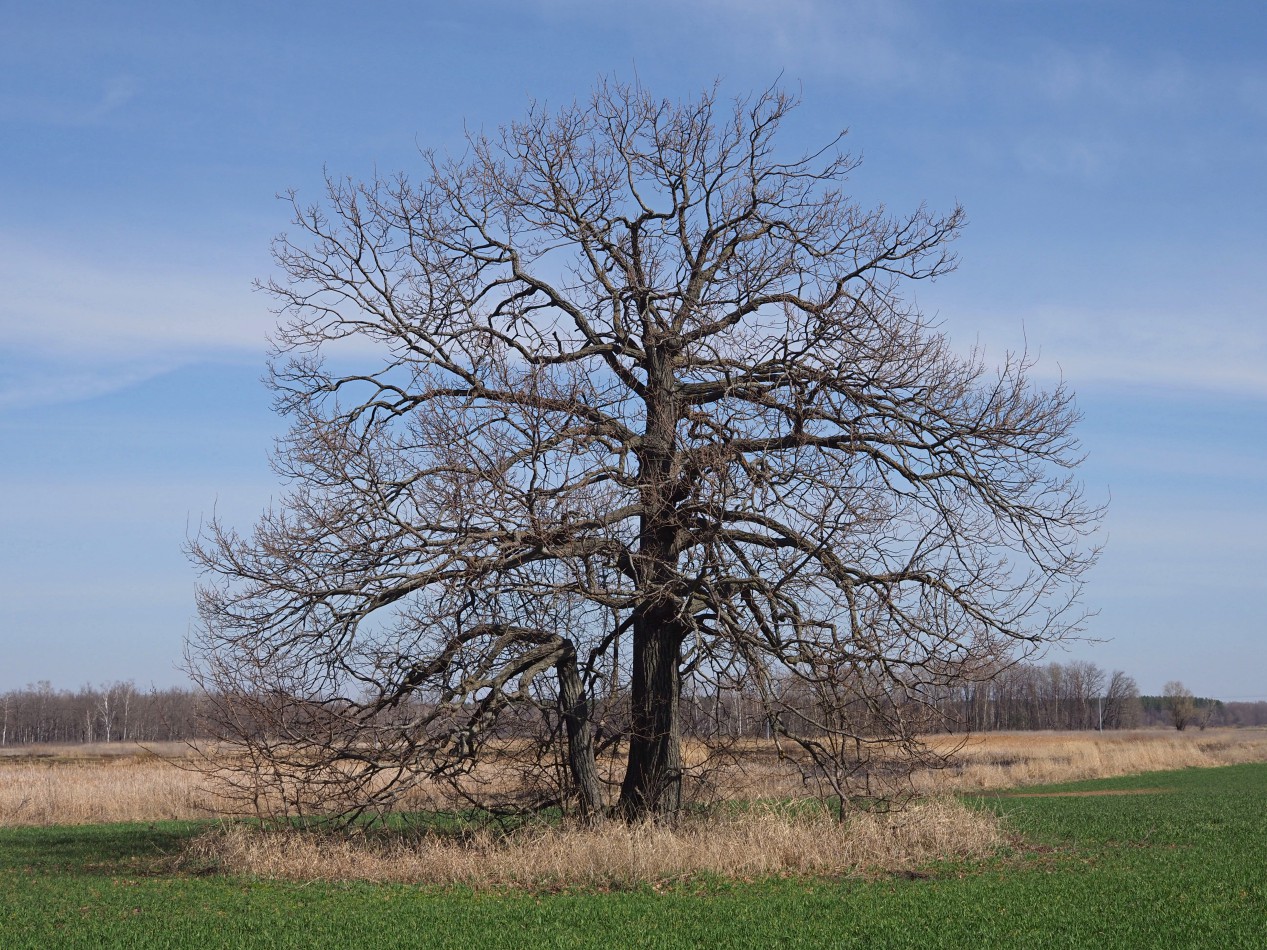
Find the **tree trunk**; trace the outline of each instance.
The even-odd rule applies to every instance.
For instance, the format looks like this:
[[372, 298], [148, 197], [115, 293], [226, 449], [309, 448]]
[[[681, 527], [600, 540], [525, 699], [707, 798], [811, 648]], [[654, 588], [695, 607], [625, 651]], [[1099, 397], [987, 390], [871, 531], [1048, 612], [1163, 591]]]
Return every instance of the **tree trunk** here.
[[677, 542], [680, 526], [676, 511], [683, 490], [675, 471], [676, 427], [683, 413], [676, 397], [674, 354], [660, 344], [655, 316], [643, 311], [646, 384], [646, 427], [638, 451], [640, 492], [642, 507], [637, 559], [642, 568], [639, 583], [650, 598], [634, 610], [630, 708], [630, 743], [627, 766], [617, 811], [626, 819], [675, 815], [681, 804], [681, 752], [678, 714], [681, 683], [680, 648], [685, 635], [670, 594], [677, 579]]
[[653, 612], [638, 619], [634, 627], [630, 744], [627, 768], [617, 810], [626, 818], [673, 815], [680, 809], [682, 772], [678, 712], [681, 681], [679, 664], [681, 636], [672, 622], [665, 622]]
[[560, 708], [567, 735], [569, 767], [572, 780], [578, 795], [580, 815], [586, 819], [601, 817], [605, 808], [601, 783], [596, 764], [589, 704], [577, 666], [575, 648], [568, 642], [565, 655], [556, 665], [559, 682]]

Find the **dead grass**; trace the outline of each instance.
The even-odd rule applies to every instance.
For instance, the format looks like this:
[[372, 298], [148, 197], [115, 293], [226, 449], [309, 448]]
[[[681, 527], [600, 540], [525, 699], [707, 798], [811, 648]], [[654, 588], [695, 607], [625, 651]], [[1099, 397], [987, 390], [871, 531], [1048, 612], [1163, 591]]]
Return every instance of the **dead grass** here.
[[474, 886], [623, 888], [714, 875], [736, 878], [911, 872], [940, 860], [985, 857], [1004, 843], [994, 817], [968, 808], [952, 798], [926, 800], [902, 812], [885, 815], [862, 813], [842, 823], [819, 811], [811, 813], [764, 807], [722, 817], [687, 820], [672, 826], [610, 822], [594, 827], [534, 827], [507, 834], [485, 829], [466, 836], [427, 835], [413, 841], [299, 832], [262, 832], [231, 823], [199, 839], [195, 854], [232, 872], [288, 880], [362, 880]]
[[989, 733], [974, 737], [956, 754], [957, 764], [946, 770], [921, 776], [918, 787], [927, 791], [975, 792], [1109, 777], [1191, 767], [1202, 767], [1267, 761], [1267, 729], [1220, 728], [1204, 730], [1149, 730], [1102, 732], [1031, 732]]
[[[68, 824], [198, 818], [223, 813], [225, 803], [203, 787], [207, 782], [198, 772], [183, 770], [172, 763], [191, 765], [188, 748], [176, 742], [147, 751], [129, 743], [102, 744], [87, 746], [11, 747], [0, 751], [0, 826]], [[1194, 766], [1209, 766], [1267, 760], [1267, 729], [1211, 729], [1090, 733], [993, 733], [975, 737], [957, 754], [955, 767], [917, 777], [917, 789], [930, 794], [985, 791]], [[737, 760], [709, 764], [698, 749], [685, 749], [692, 765], [708, 771], [708, 791], [694, 790], [694, 798], [707, 804], [718, 800], [795, 799], [807, 794], [798, 776], [777, 758], [770, 743], [752, 741], [743, 747]], [[400, 803], [405, 809], [437, 808], [441, 799], [424, 787]], [[932, 742], [959, 741], [953, 737]]]
[[190, 749], [186, 742], [167, 742], [138, 744], [133, 742], [103, 742], [68, 744], [64, 743], [51, 743], [0, 747], [0, 766], [19, 761], [38, 760], [64, 764], [72, 762], [95, 762], [152, 757], [179, 758], [189, 755]]
[[200, 787], [201, 776], [172, 765], [190, 750], [175, 742], [150, 752], [128, 743], [88, 745], [17, 747], [0, 753], [0, 826], [23, 825], [84, 824], [202, 818], [211, 814], [212, 797]]

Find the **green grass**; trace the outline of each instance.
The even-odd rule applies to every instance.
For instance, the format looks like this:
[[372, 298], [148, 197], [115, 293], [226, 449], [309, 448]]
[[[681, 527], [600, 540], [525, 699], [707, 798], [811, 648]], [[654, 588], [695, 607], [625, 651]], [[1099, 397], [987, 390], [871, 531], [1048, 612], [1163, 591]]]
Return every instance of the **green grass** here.
[[982, 866], [945, 866], [916, 880], [701, 882], [615, 893], [494, 893], [379, 885], [298, 885], [218, 876], [180, 865], [175, 855], [197, 826], [185, 823], [0, 830], [0, 944], [1, 948], [200, 947], [797, 947], [1267, 947], [1267, 764], [1163, 773], [1053, 787], [1066, 790], [1166, 788], [1166, 793], [1078, 798], [986, 798], [981, 807], [999, 809], [1027, 844]]

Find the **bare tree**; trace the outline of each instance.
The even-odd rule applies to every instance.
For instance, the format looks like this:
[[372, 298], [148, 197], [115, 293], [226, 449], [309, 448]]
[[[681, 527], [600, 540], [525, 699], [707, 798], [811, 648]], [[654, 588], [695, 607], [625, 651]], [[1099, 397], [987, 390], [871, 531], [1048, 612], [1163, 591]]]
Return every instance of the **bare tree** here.
[[1139, 692], [1135, 680], [1123, 671], [1115, 670], [1110, 677], [1104, 700], [1103, 723], [1110, 728], [1124, 728], [1137, 727], [1140, 719]]
[[246, 537], [213, 520], [190, 547], [209, 578], [198, 596], [203, 625], [190, 645], [191, 665], [212, 698], [223, 731], [249, 751], [249, 785], [272, 775], [298, 809], [350, 810], [387, 805], [423, 777], [477, 794], [482, 754], [532, 750], [520, 786], [594, 814], [674, 814], [682, 802], [681, 699], [684, 679], [719, 694], [725, 683], [755, 683], [771, 727], [844, 799], [877, 775], [860, 749], [916, 752], [925, 691], [994, 672], [1014, 649], [1067, 637], [1081, 619], [1074, 605], [1098, 515], [1071, 476], [1079, 459], [1071, 394], [1033, 388], [1024, 356], [987, 369], [977, 354], [961, 357], [903, 294], [906, 283], [948, 273], [963, 212], [898, 216], [852, 203], [842, 186], [858, 162], [832, 143], [810, 156], [780, 158], [775, 133], [795, 102], [777, 89], [727, 106], [713, 91], [692, 102], [659, 101], [640, 89], [602, 82], [588, 101], [551, 113], [539, 107], [495, 135], [473, 134], [462, 158], [423, 153], [423, 179], [330, 180], [321, 206], [294, 205], [297, 234], [275, 244], [281, 276], [267, 283], [281, 314], [271, 380], [292, 428], [274, 457], [290, 493]]
[[1163, 696], [1170, 716], [1171, 722], [1177, 730], [1182, 731], [1196, 719], [1197, 711], [1193, 693], [1180, 681], [1168, 681], [1163, 688]]

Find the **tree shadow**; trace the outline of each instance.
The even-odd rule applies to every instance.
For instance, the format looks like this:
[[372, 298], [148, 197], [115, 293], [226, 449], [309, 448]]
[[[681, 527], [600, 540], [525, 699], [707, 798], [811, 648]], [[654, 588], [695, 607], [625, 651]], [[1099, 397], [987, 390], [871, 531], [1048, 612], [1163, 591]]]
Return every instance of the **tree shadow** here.
[[158, 823], [8, 828], [0, 829], [0, 870], [38, 874], [146, 875], [173, 872], [187, 842], [205, 828], [205, 822], [162, 822]]

